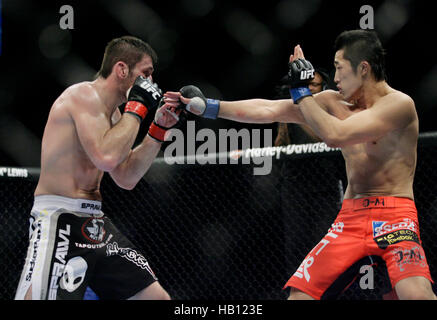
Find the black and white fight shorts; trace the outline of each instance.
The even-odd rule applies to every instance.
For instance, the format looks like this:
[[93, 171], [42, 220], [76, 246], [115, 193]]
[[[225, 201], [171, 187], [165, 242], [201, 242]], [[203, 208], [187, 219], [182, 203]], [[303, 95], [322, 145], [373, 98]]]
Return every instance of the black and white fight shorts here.
[[29, 245], [24, 266], [16, 294], [15, 300], [23, 300], [31, 286], [33, 300], [83, 299], [85, 291], [88, 285], [101, 299], [119, 300], [131, 297], [157, 280], [155, 275], [146, 259], [125, 236], [121, 234], [101, 210], [101, 202], [47, 195], [35, 197], [34, 205], [31, 211], [29, 237]]

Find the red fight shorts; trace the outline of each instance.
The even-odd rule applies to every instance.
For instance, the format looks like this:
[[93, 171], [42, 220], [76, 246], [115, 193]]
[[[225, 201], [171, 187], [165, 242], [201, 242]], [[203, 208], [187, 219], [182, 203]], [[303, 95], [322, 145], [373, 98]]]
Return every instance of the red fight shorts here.
[[[379, 256], [385, 261], [391, 284], [393, 288], [397, 282], [405, 278], [415, 276], [422, 276], [432, 281], [429, 269], [421, 242], [415, 202], [410, 199], [394, 197], [370, 197], [357, 199], [344, 199], [341, 209], [335, 221], [322, 240], [312, 249], [283, 288], [293, 287], [317, 299], [327, 298], [330, 289], [339, 286], [338, 279], [342, 279], [345, 272], [358, 261], [371, 256]], [[345, 283], [342, 288], [346, 288], [349, 283]]]

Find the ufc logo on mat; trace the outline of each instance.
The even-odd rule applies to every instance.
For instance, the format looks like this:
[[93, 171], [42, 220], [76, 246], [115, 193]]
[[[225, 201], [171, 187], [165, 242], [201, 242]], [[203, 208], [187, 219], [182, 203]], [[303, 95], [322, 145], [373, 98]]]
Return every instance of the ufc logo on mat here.
[[301, 71], [300, 76], [300, 80], [305, 80], [314, 78], [314, 69], [310, 70], [305, 70]]

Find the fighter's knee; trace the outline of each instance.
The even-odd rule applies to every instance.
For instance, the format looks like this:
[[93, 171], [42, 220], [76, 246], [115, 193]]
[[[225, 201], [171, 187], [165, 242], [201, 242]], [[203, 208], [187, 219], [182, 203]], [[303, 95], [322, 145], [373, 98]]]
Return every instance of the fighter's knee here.
[[158, 282], [154, 282], [154, 283], [139, 292], [130, 298], [128, 299], [133, 300], [171, 300], [170, 295], [162, 287]]
[[427, 290], [416, 288], [412, 288], [409, 290], [405, 290], [401, 292], [398, 292], [397, 294], [400, 300], [436, 300], [436, 295], [431, 291], [433, 290]]
[[436, 300], [437, 298], [433, 291], [430, 283], [427, 279], [420, 277], [413, 277], [408, 279], [406, 279], [399, 281], [395, 288], [396, 288], [396, 294], [400, 300]]
[[160, 297], [156, 300], [171, 300], [171, 298], [167, 291], [163, 290], [162, 291], [160, 294]]
[[314, 300], [314, 298], [313, 298], [307, 294], [297, 289], [293, 288], [291, 288], [291, 290], [290, 294], [288, 298], [288, 300]]
[[428, 292], [411, 291], [409, 292], [403, 293], [398, 296], [400, 296], [400, 300], [435, 300], [435, 295], [433, 294], [428, 293]]

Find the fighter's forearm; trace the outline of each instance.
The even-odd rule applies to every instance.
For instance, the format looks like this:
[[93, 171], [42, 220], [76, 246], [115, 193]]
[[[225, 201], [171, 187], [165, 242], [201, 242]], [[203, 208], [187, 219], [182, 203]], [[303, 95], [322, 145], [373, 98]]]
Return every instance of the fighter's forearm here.
[[271, 103], [269, 100], [259, 99], [248, 99], [250, 100], [230, 101], [220, 101], [220, 108], [219, 112], [218, 117], [225, 119], [241, 122], [250, 123], [269, 123], [273, 122], [273, 114], [268, 108]]
[[303, 118], [301, 112], [293, 103], [292, 99], [282, 100], [252, 99], [247, 100], [233, 101], [220, 101], [220, 108], [218, 117], [225, 119], [241, 122], [250, 123], [261, 123], [284, 122], [288, 122], [303, 123]]
[[302, 125], [301, 126], [302, 130], [310, 137], [315, 141], [321, 141], [321, 138], [317, 136], [317, 135], [312, 128], [305, 124], [304, 124]]
[[313, 130], [315, 134], [328, 144], [333, 140], [336, 132], [336, 122], [339, 120], [329, 114], [321, 108], [313, 97], [306, 97], [299, 102], [299, 106], [302, 113], [308, 126]]
[[109, 174], [119, 186], [125, 189], [132, 189], [141, 179], [147, 172], [160, 150], [162, 144], [151, 138], [147, 135], [141, 144], [136, 147], [131, 151], [126, 159], [115, 169]]
[[124, 115], [120, 121], [116, 125], [106, 132], [101, 141], [99, 147], [99, 154], [103, 161], [109, 163], [108, 167], [109, 171], [125, 160], [129, 153], [135, 141], [140, 125], [138, 120], [133, 115]]

